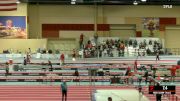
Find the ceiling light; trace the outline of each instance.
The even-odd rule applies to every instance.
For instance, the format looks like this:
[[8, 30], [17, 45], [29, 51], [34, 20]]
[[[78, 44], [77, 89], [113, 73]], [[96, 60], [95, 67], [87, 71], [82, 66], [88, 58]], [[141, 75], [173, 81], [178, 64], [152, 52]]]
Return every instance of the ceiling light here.
[[20, 2], [21, 1], [17, 0], [16, 3], [19, 4]]
[[70, 1], [75, 2], [77, 0], [72, 0]]
[[136, 0], [132, 3], [135, 5], [138, 5], [138, 2]]
[[146, 2], [148, 0], [141, 0], [142, 2]]
[[76, 2], [72, 1], [71, 4], [76, 4]]

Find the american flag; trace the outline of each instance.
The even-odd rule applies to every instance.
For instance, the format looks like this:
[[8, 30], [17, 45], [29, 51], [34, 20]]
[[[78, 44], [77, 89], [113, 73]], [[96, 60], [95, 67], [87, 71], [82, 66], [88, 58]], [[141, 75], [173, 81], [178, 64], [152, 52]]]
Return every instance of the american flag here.
[[17, 2], [16, 4], [17, 0], [0, 0], [0, 11], [10, 11], [17, 10]]

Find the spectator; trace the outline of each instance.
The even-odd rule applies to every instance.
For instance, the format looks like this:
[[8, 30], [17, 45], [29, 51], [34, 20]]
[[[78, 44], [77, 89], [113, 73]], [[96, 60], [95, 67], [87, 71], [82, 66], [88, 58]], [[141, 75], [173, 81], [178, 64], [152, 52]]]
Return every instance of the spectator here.
[[24, 61], [23, 64], [26, 65], [27, 65], [27, 61], [26, 57], [24, 57]]
[[103, 68], [101, 66], [98, 70], [98, 75], [100, 76], [104, 76]]
[[145, 80], [146, 85], [148, 81], [148, 77], [149, 75], [148, 70], [146, 70], [144, 75], [145, 79]]
[[[129, 76], [130, 76], [131, 72], [131, 68], [129, 66], [126, 71], [125, 76]], [[125, 80], [126, 84], [129, 84], [129, 77], [127, 77]]]
[[77, 71], [76, 69], [74, 75], [78, 77], [79, 75], [78, 69]]
[[[67, 101], [67, 91], [68, 91], [66, 82], [64, 81], [61, 85], [62, 97], [62, 101], [63, 101]], [[65, 99], [66, 100], [64, 100], [64, 99]]]
[[75, 49], [73, 49], [72, 58], [76, 58], [76, 53]]
[[50, 66], [49, 71], [53, 71], [53, 69], [52, 64], [50, 60], [48, 60], [48, 65]]
[[134, 63], [134, 72], [137, 72], [137, 58]]
[[84, 48], [82, 47], [83, 45], [84, 36], [83, 33], [81, 33], [79, 41], [80, 49]]
[[[76, 76], [75, 83], [76, 81], [76, 85], [77, 85], [77, 81], [78, 83], [79, 81], [78, 76], [79, 78], [79, 74], [78, 70], [75, 70], [74, 76]], [[80, 84], [81, 83], [79, 83], [79, 84]]]
[[153, 68], [153, 77], [155, 80], [157, 68]]
[[31, 48], [28, 48], [28, 53], [31, 54]]
[[159, 60], [160, 60], [159, 55], [159, 50], [157, 50], [156, 53], [156, 61]]
[[174, 82], [175, 81], [176, 71], [177, 69], [175, 65], [173, 65], [172, 68], [168, 69], [171, 71], [171, 82]]
[[136, 76], [138, 77], [139, 86], [140, 84], [141, 86], [142, 76], [141, 75]]
[[63, 53], [60, 55], [60, 65], [64, 65], [64, 63], [65, 57]]
[[6, 76], [10, 75], [9, 74], [9, 64], [10, 63], [6, 62]]
[[112, 101], [112, 98], [110, 97], [108, 97], [108, 101]]
[[31, 58], [30, 54], [27, 53], [26, 59], [27, 63], [30, 63], [30, 58]]

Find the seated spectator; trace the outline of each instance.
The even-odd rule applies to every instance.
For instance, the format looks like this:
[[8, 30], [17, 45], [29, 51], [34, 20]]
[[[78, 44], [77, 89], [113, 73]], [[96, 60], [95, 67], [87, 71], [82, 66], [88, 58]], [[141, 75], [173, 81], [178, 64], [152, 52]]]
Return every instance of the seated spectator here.
[[75, 70], [74, 76], [79, 76], [79, 74], [78, 70]]
[[103, 68], [101, 66], [98, 70], [98, 75], [100, 76], [104, 76]]
[[50, 54], [52, 54], [53, 53], [51, 49], [49, 49], [48, 52]]
[[55, 52], [55, 54], [60, 54], [60, 51], [57, 49]]
[[110, 97], [108, 97], [108, 101], [112, 101], [112, 98]]

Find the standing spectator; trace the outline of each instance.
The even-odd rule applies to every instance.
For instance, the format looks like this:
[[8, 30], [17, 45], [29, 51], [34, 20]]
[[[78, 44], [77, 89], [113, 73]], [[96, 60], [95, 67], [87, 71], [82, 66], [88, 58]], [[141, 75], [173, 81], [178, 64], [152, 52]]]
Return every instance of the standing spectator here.
[[73, 49], [72, 58], [75, 59], [76, 57], [76, 53], [75, 49]]
[[60, 55], [60, 65], [64, 65], [64, 63], [65, 57], [63, 53]]
[[[67, 91], [68, 91], [66, 82], [64, 81], [61, 85], [62, 97], [62, 101], [66, 101], [67, 101]], [[65, 100], [64, 100], [64, 96], [65, 96]]]
[[27, 65], [27, 60], [25, 56], [24, 58], [23, 65], [27, 66], [25, 65]]
[[123, 40], [120, 44], [120, 56], [124, 56], [124, 52], [125, 46]]
[[174, 82], [175, 81], [176, 71], [177, 69], [175, 65], [173, 65], [172, 68], [168, 69], [171, 71], [171, 82]]
[[10, 75], [9, 74], [9, 64], [10, 63], [6, 62], [6, 76]]
[[31, 48], [28, 48], [28, 53], [31, 54]]
[[139, 86], [140, 84], [141, 86], [142, 76], [141, 75], [136, 76], [138, 77]]
[[136, 74], [137, 70], [137, 58], [134, 63], [134, 71]]
[[[75, 81], [77, 86], [77, 82], [79, 82], [78, 76], [79, 78], [79, 74], [78, 70], [75, 70], [74, 76], [76, 76], [76, 77]], [[80, 86], [80, 83], [79, 84]]]
[[154, 80], [156, 76], [156, 72], [157, 68], [153, 68], [153, 76]]
[[53, 71], [53, 69], [52, 64], [50, 60], [48, 60], [48, 65], [50, 66], [49, 71]]
[[82, 47], [83, 45], [84, 36], [83, 33], [81, 33], [79, 43], [80, 43], [79, 46], [80, 44], [80, 49], [84, 48]]
[[146, 70], [144, 75], [145, 79], [145, 80], [146, 85], [148, 81], [148, 77], [149, 75], [148, 70]]
[[130, 74], [131, 69], [128, 65], [128, 67], [126, 71], [125, 76], [128, 76], [129, 72]]
[[159, 55], [159, 50], [157, 50], [156, 53], [156, 61], [159, 60], [160, 60]]
[[129, 84], [129, 77], [131, 73], [131, 69], [128, 65], [128, 67], [126, 71], [125, 76], [129, 76], [127, 77], [125, 82], [127, 83], [125, 84]]
[[31, 58], [30, 54], [27, 53], [26, 59], [27, 63], [30, 63], [31, 62], [30, 59]]

